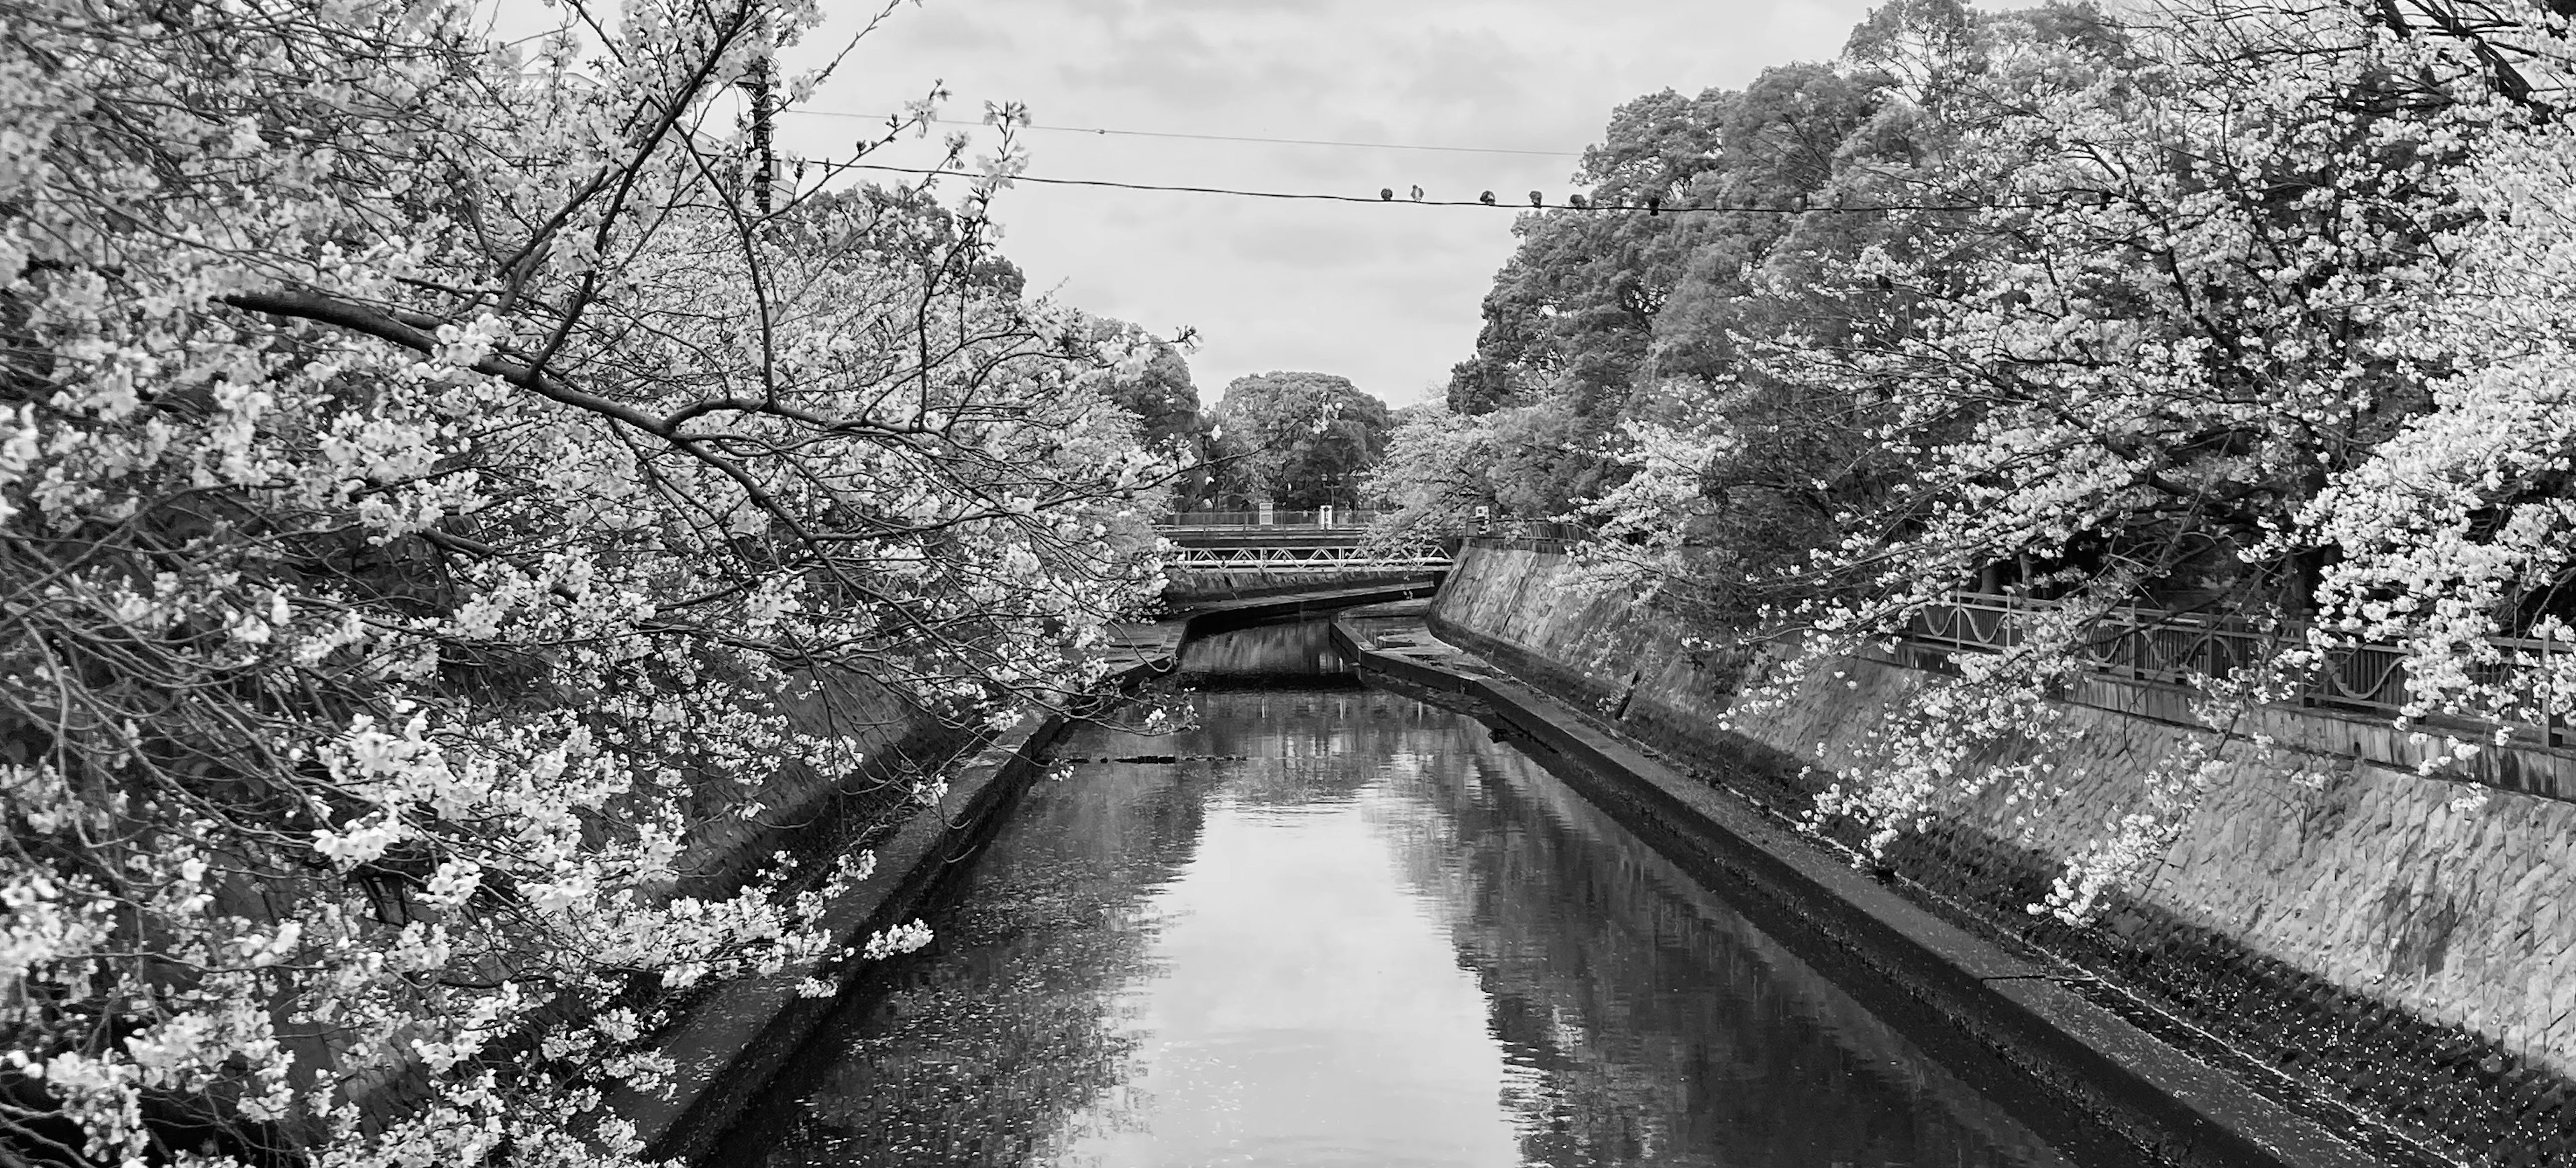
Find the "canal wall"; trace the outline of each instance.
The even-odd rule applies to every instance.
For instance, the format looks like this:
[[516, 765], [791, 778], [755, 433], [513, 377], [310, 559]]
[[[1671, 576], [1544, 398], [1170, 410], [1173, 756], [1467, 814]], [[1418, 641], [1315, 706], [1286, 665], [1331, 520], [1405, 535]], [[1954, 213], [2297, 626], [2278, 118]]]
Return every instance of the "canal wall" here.
[[[2576, 909], [2562, 905], [2576, 868], [2576, 805], [2515, 791], [2489, 791], [2480, 809], [2459, 808], [2460, 785], [2424, 779], [2335, 726], [2319, 727], [2314, 740], [2350, 743], [2360, 754], [2288, 748], [2228, 765], [2144, 886], [2110, 904], [2099, 927], [2075, 929], [2027, 912], [2065, 863], [2144, 797], [2146, 769], [2204, 732], [2100, 705], [2067, 704], [2060, 712], [2075, 732], [2059, 773], [2083, 775], [2055, 802], [2007, 806], [2001, 793], [1943, 808], [1928, 830], [1905, 838], [1890, 855], [1897, 874], [1932, 898], [2133, 988], [2164, 1012], [2214, 1036], [2273, 1089], [2344, 1104], [2458, 1160], [2504, 1164], [2576, 1163]], [[1925, 681], [1925, 674], [1883, 660], [1850, 659], [1813, 675], [1780, 704], [1738, 709], [1735, 699], [1762, 660], [1697, 647], [1672, 619], [1628, 600], [1574, 588], [1563, 554], [1541, 545], [1467, 547], [1433, 606], [1432, 630], [1526, 682], [1756, 801], [1793, 816], [1849, 757], [1846, 749]], [[2027, 746], [2002, 743], [1979, 763], [2016, 763]]]

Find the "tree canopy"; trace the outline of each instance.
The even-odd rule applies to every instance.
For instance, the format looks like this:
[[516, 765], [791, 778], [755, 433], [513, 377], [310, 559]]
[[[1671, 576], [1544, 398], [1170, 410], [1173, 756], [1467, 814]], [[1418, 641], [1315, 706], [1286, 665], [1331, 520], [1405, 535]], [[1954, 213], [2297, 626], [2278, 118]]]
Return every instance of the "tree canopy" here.
[[0, 603], [0, 900], [10, 907], [0, 959], [0, 1145], [58, 1163], [627, 1164], [641, 1149], [599, 1103], [611, 1084], [653, 1088], [670, 1068], [646, 1043], [673, 1000], [706, 981], [832, 961], [812, 923], [822, 892], [866, 877], [864, 852], [829, 871], [716, 886], [689, 869], [785, 767], [874, 783], [887, 812], [938, 798], [938, 779], [867, 767], [865, 715], [832, 700], [855, 678], [956, 727], [1004, 725], [1083, 690], [1104, 668], [1093, 648], [1160, 588], [1147, 525], [1172, 476], [1076, 310], [1031, 298], [988, 242], [987, 202], [1016, 161], [1016, 110], [994, 110], [1006, 147], [944, 207], [925, 189], [858, 189], [832, 164], [765, 160], [723, 111], [783, 45], [829, 34], [812, 4], [626, 3], [614, 21], [499, 46], [477, 5], [429, 0], [215, 6], [0, 2]]
[[[1451, 421], [1400, 432], [1376, 486], [1418, 523], [1468, 498], [1531, 516], [1578, 518], [1596, 533], [1578, 552], [1595, 580], [1698, 615], [1718, 637], [1802, 646], [1781, 682], [1889, 637], [1963, 586], [2007, 590], [2051, 607], [2024, 645], [1963, 661], [1964, 678], [1930, 678], [1908, 722], [1884, 727], [1818, 812], [1863, 821], [1882, 843], [1944, 800], [2047, 774], [1991, 775], [1969, 763], [1996, 736], [2050, 734], [2049, 695], [2062, 692], [2099, 620], [2124, 606], [2222, 616], [2281, 630], [2281, 653], [2204, 679], [2218, 754], [2166, 761], [2150, 805], [2072, 871], [2050, 905], [2080, 917], [2190, 804], [2226, 752], [2264, 749], [2226, 734], [2234, 716], [2367, 642], [2404, 652], [2408, 725], [2447, 718], [2505, 738], [2569, 708], [2568, 667], [2495, 642], [2497, 633], [2563, 635], [2576, 601], [2567, 537], [2575, 520], [2564, 299], [2541, 291], [2563, 277], [2576, 149], [2556, 86], [2576, 71], [2563, 11], [2492, 5], [2473, 23], [2436, 0], [2380, 5], [2179, 0], [2115, 14], [2077, 3], [1983, 13], [1949, 0], [1894, 0], [1856, 28], [1841, 62], [1770, 69], [1742, 91], [1649, 95], [1618, 109], [1579, 173], [1597, 201], [1700, 209], [1688, 214], [1545, 210], [1521, 216], [1519, 248], [1485, 300], [1486, 328], [1450, 386]], [[1504, 436], [1550, 409], [1561, 447], [1534, 455]]]
[[1213, 414], [1214, 449], [1222, 462], [1218, 473], [1221, 492], [1240, 505], [1267, 501], [1279, 506], [1299, 509], [1356, 504], [1364, 475], [1382, 458], [1392, 422], [1386, 405], [1337, 375], [1307, 372], [1274, 372], [1237, 378], [1230, 383]]

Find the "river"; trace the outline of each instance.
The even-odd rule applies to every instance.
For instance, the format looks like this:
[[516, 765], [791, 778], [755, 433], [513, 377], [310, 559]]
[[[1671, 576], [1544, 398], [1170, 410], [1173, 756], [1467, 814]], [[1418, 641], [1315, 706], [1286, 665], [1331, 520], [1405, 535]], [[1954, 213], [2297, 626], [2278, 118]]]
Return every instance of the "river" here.
[[1355, 684], [1310, 624], [1227, 633], [1190, 647], [1206, 687], [1183, 693], [1197, 727], [1155, 738], [1095, 726], [1077, 730], [933, 913], [934, 945], [878, 967], [853, 990], [708, 1161], [721, 1165], [1478, 1166], [1668, 1165], [1743, 1168], [2056, 1168], [2070, 1161], [1532, 759], [1467, 716]]

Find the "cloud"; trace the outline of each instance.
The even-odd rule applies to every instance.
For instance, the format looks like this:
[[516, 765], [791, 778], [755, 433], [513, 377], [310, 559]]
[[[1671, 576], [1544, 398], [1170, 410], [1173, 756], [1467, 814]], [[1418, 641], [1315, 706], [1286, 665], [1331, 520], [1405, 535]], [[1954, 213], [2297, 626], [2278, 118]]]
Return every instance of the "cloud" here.
[[[1027, 101], [1041, 124], [1246, 136], [1579, 151], [1597, 139], [1614, 105], [1663, 88], [1741, 87], [1768, 65], [1831, 58], [1873, 0], [1258, 0], [932, 0], [898, 12], [813, 103], [818, 108], [883, 114], [939, 77], [957, 94], [953, 116], [972, 116], [985, 100]], [[1230, 378], [1280, 367], [1335, 371], [1400, 405], [1418, 399], [1474, 346], [1483, 294], [1512, 249], [1509, 214], [1482, 210], [1327, 205], [1021, 185], [997, 209], [1009, 229], [1002, 246], [1041, 289], [1060, 285], [1067, 300], [1160, 330], [1195, 324], [1206, 339], [1193, 371], [1210, 396]], [[1515, 205], [1534, 187], [1561, 199], [1577, 159], [1030, 133], [1033, 175], [1354, 195], [1421, 184], [1436, 197], [1470, 199], [1484, 189]], [[846, 149], [849, 126], [805, 117], [781, 125], [797, 149]], [[926, 165], [936, 144], [907, 144], [879, 159], [897, 165]]]
[[1440, 120], [1485, 121], [1500, 111], [1517, 111], [1545, 100], [1547, 69], [1532, 47], [1512, 44], [1491, 30], [1447, 34], [1403, 45], [1393, 56], [1401, 69], [1393, 87], [1404, 109]]
[[917, 16], [904, 14], [906, 36], [922, 49], [943, 53], [967, 54], [1016, 53], [1020, 48], [1017, 39], [1003, 22], [977, 19], [961, 6], [938, 5], [924, 8]]

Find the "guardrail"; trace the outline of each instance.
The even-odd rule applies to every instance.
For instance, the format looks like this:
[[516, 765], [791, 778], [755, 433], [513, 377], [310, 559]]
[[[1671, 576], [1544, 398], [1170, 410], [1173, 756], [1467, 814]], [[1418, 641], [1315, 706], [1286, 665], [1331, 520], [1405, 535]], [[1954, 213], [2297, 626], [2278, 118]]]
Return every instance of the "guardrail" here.
[[[2293, 624], [2266, 629], [2244, 619], [2123, 606], [2104, 614], [2077, 648], [2090, 674], [2109, 679], [2181, 685], [2269, 660], [2304, 641], [2303, 631]], [[1942, 651], [1997, 652], [2024, 643], [2030, 620], [2055, 608], [2052, 602], [1992, 594], [1961, 592], [1914, 615], [1900, 636], [1906, 643]], [[2327, 651], [2322, 668], [2309, 671], [2300, 680], [2296, 705], [2398, 718], [2408, 702], [2405, 651], [2391, 645], [2361, 644]], [[2491, 637], [2498, 659], [2471, 667], [2474, 679], [2497, 686], [2540, 685], [2554, 662], [2576, 652], [2576, 641]], [[2543, 699], [2533, 719], [2507, 719], [2507, 724], [2530, 731], [2535, 742], [2554, 748], [2576, 743], [2565, 718]]]

